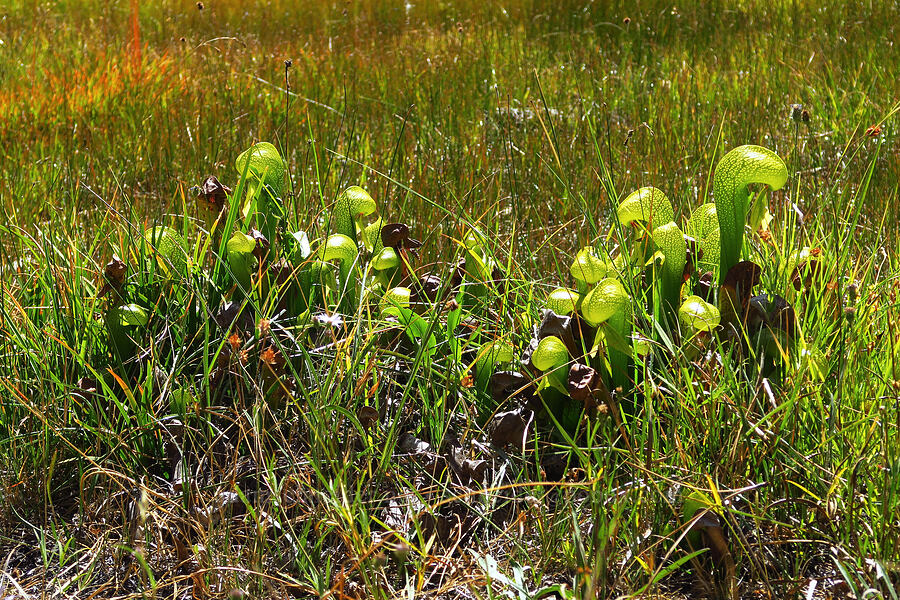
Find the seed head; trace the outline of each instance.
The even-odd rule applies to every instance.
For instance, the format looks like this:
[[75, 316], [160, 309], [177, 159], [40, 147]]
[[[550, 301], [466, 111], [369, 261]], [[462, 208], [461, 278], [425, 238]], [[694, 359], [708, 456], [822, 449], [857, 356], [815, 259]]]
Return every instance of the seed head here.
[[809, 123], [811, 118], [810, 113], [807, 109], [803, 109], [801, 113], [801, 118], [802, 122], [807, 124]]
[[269, 346], [260, 353], [260, 361], [270, 366], [275, 366], [278, 361], [278, 354], [274, 347]]
[[228, 342], [233, 352], [237, 352], [240, 348], [242, 343], [240, 336], [236, 333], [232, 333], [228, 338]]
[[263, 337], [268, 336], [271, 330], [271, 325], [269, 319], [261, 318], [258, 325], [259, 325], [260, 335]]
[[800, 122], [802, 119], [803, 106], [800, 104], [791, 104], [791, 119], [795, 122]]
[[623, 20], [623, 24], [627, 26], [628, 25], [631, 23], [631, 18], [629, 17], [625, 17]]
[[873, 125], [868, 127], [865, 133], [866, 136], [872, 138], [878, 137], [882, 132], [882, 127], [879, 125]]

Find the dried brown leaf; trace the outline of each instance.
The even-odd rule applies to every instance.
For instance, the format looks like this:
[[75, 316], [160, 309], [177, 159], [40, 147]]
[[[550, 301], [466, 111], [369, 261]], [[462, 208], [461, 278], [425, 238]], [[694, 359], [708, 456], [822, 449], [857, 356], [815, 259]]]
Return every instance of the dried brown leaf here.
[[497, 413], [493, 418], [488, 428], [490, 435], [491, 443], [499, 447], [503, 447], [510, 443], [519, 446], [524, 445], [528, 427], [526, 421], [519, 410]]
[[217, 214], [227, 207], [227, 197], [233, 192], [230, 188], [220, 183], [218, 179], [214, 176], [208, 176], [199, 187], [198, 201], [203, 209], [213, 212]]
[[381, 230], [381, 237], [383, 245], [397, 249], [416, 250], [422, 246], [421, 242], [409, 237], [410, 231], [408, 225], [401, 223], [390, 223], [383, 226]]
[[251, 238], [256, 242], [253, 251], [253, 255], [259, 260], [260, 264], [263, 264], [267, 257], [270, 249], [270, 242], [259, 230], [254, 228], [249, 233]]
[[117, 256], [113, 255], [112, 259], [106, 265], [104, 271], [104, 284], [99, 293], [99, 297], [102, 298], [112, 291], [119, 292], [124, 284], [127, 268], [126, 264]]
[[421, 440], [411, 433], [405, 432], [398, 437], [398, 449], [403, 453], [412, 455], [428, 453], [430, 450], [430, 446], [428, 443]]
[[760, 283], [761, 267], [751, 261], [742, 261], [733, 266], [726, 274], [720, 289], [719, 306], [721, 317], [723, 323], [736, 325], [746, 323], [750, 300], [753, 288]]
[[361, 406], [357, 412], [357, 418], [359, 419], [360, 423], [365, 430], [370, 430], [377, 425], [379, 418], [378, 412], [374, 407], [368, 406]]

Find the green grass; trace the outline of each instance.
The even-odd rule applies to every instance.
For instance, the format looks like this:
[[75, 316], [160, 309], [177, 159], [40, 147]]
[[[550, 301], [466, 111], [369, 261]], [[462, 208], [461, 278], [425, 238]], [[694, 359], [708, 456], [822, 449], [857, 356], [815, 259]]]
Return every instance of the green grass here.
[[[301, 14], [292, 2], [165, 2], [142, 5], [135, 23], [130, 2], [14, 2], [0, 11], [0, 195], [7, 222], [0, 227], [0, 557], [0, 591], [75, 598], [139, 595], [221, 597], [238, 587], [252, 597], [272, 595], [368, 597], [475, 595], [486, 599], [563, 584], [579, 598], [627, 595], [804, 597], [815, 579], [818, 591], [896, 598], [900, 584], [900, 341], [897, 299], [898, 176], [897, 3], [742, 2], [705, 5], [511, 2], [308, 4]], [[797, 310], [803, 345], [781, 377], [763, 378], [734, 361], [725, 341], [706, 346], [711, 354], [662, 345], [639, 377], [636, 406], [619, 425], [611, 415], [580, 419], [575, 433], [538, 414], [526, 447], [495, 447], [487, 423], [516, 404], [492, 402], [464, 377], [483, 343], [502, 339], [523, 350], [549, 290], [574, 283], [567, 272], [574, 252], [588, 243], [631, 236], [614, 224], [617, 201], [644, 184], [663, 188], [681, 216], [710, 199], [713, 167], [724, 152], [747, 142], [768, 146], [784, 158], [791, 176], [784, 189], [763, 196], [774, 218], [768, 234], [753, 233], [747, 248], [763, 267], [762, 288], [783, 294]], [[415, 322], [417, 338], [435, 339], [435, 347], [414, 342], [365, 303], [337, 329], [279, 315], [276, 294], [248, 293], [255, 321], [236, 337], [213, 321], [229, 277], [190, 189], [210, 173], [240, 192], [234, 158], [256, 141], [273, 141], [288, 161], [292, 191], [285, 204], [287, 229], [324, 238], [339, 191], [357, 183], [369, 191], [387, 222], [404, 221], [424, 244], [412, 267], [448, 279], [470, 225], [488, 234], [486, 249], [502, 270], [502, 282], [458, 313], [440, 303]], [[115, 253], [128, 265], [125, 294], [152, 312], [134, 359], [122, 361], [109, 351], [104, 320], [110, 297], [100, 297], [104, 266]], [[728, 551], [691, 557], [683, 542], [683, 498], [691, 488], [718, 499], [719, 523]], [[141, 239], [145, 228], [160, 222], [184, 233], [195, 267], [178, 283]], [[807, 291], [795, 292], [783, 264], [804, 245], [821, 251], [820, 267]], [[135, 489], [149, 494], [145, 525], [129, 530]], [[809, 110], [809, 123], [790, 120], [792, 102]], [[461, 337], [450, 336], [455, 318], [466, 321]]]

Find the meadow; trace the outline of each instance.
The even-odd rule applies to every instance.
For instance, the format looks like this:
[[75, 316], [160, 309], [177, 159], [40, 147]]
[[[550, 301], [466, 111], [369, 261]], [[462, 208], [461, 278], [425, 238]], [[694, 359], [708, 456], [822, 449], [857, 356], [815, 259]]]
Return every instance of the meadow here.
[[[894, 598], [900, 593], [900, 337], [897, 328], [900, 143], [897, 135], [900, 4], [874, 1], [591, 2], [181, 1], [12, 0], [0, 7], [0, 349], [0, 597], [659, 598]], [[739, 167], [754, 161], [768, 174], [727, 187]]]

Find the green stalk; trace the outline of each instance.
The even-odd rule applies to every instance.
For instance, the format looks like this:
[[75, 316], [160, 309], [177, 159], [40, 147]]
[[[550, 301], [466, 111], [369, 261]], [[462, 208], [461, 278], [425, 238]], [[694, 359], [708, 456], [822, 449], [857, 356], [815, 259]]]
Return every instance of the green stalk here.
[[680, 292], [683, 281], [682, 277], [686, 260], [686, 243], [680, 229], [674, 221], [674, 208], [665, 193], [655, 187], [643, 187], [632, 193], [621, 202], [617, 209], [617, 216], [621, 225], [626, 226], [636, 221], [646, 223], [648, 229], [655, 245], [665, 257], [661, 270], [660, 285], [660, 294], [664, 311], [670, 317], [670, 321], [675, 322], [672, 318], [680, 304]]
[[[623, 341], [629, 339], [631, 332], [631, 299], [627, 292], [619, 281], [610, 277], [602, 280], [584, 297], [581, 308], [582, 314], [587, 321], [593, 326], [599, 326], [606, 323], [613, 334], [621, 337]], [[624, 352], [613, 343], [606, 343], [608, 352], [613, 386], [628, 390], [629, 386], [629, 367], [630, 355]]]
[[[576, 255], [575, 259], [570, 267], [570, 273], [577, 282], [577, 298], [575, 308], [578, 309], [586, 295], [590, 292], [592, 286], [611, 273], [615, 274], [615, 268], [609, 261], [602, 258], [597, 254], [593, 247], [588, 246], [580, 250]], [[554, 293], [559, 293], [558, 289]]]
[[634, 221], [644, 222], [648, 224], [648, 229], [653, 229], [659, 225], [674, 221], [674, 208], [664, 192], [654, 187], [643, 187], [629, 194], [619, 205], [617, 209], [617, 215], [621, 225], [625, 226], [630, 224]]
[[473, 280], [465, 284], [465, 295], [463, 305], [470, 309], [484, 304], [489, 290], [487, 283], [493, 278], [493, 272], [496, 264], [489, 254], [486, 249], [486, 237], [473, 227], [466, 235], [463, 241], [466, 248], [465, 269], [468, 278]]
[[569, 353], [564, 343], [556, 336], [548, 336], [541, 339], [532, 355], [531, 360], [533, 366], [546, 374], [546, 386], [554, 388], [563, 394], [568, 396], [568, 389], [566, 383], [566, 378], [568, 370], [564, 368], [570, 360]]
[[333, 215], [333, 231], [348, 237], [355, 242], [359, 241], [358, 233], [362, 231], [362, 218], [375, 212], [376, 208], [375, 202], [367, 192], [358, 186], [351, 186], [341, 193], [336, 203]]
[[687, 225], [687, 234], [695, 238], [698, 242], [703, 255], [701, 259], [695, 259], [697, 266], [702, 270], [714, 272], [719, 265], [720, 257], [720, 233], [715, 203], [705, 203], [694, 209]]
[[242, 210], [243, 217], [246, 221], [253, 215], [256, 219], [256, 225], [270, 242], [276, 241], [278, 223], [284, 214], [282, 199], [285, 189], [284, 183], [287, 172], [286, 164], [275, 146], [268, 142], [260, 142], [250, 147], [238, 156], [235, 163], [236, 169], [239, 173], [249, 173], [247, 200]]
[[338, 260], [339, 266], [339, 279], [340, 299], [339, 308], [342, 313], [349, 314], [357, 304], [357, 291], [353, 274], [353, 270], [358, 254], [357, 244], [345, 234], [335, 233], [328, 238], [322, 252], [322, 261]]
[[392, 247], [382, 247], [380, 251], [371, 258], [370, 265], [375, 272], [375, 280], [380, 283], [385, 291], [389, 290], [392, 286], [392, 282], [397, 275], [401, 264], [400, 258]]
[[669, 222], [653, 230], [652, 235], [655, 244], [662, 252], [665, 258], [661, 267], [660, 292], [664, 311], [669, 316], [674, 315], [680, 305], [680, 299], [687, 248], [683, 233], [674, 222]]
[[358, 256], [358, 239], [363, 230], [362, 219], [376, 210], [375, 202], [367, 192], [358, 186], [350, 186], [339, 195], [333, 211], [332, 221], [335, 233], [329, 236], [323, 250], [323, 260], [339, 260], [339, 283], [341, 299], [338, 309], [345, 314], [349, 314], [355, 310], [358, 298], [358, 282], [352, 273]]
[[571, 289], [559, 287], [552, 291], [548, 296], [546, 304], [546, 308], [559, 315], [569, 315], [577, 310], [580, 299], [583, 295]]
[[719, 281], [721, 283], [729, 270], [740, 261], [744, 235], [744, 229], [749, 207], [749, 193], [748, 186], [755, 183], [768, 185], [774, 190], [780, 189], [787, 181], [788, 173], [784, 162], [773, 152], [763, 147], [752, 145], [745, 145], [733, 149], [720, 160], [715, 171], [713, 188], [721, 242]]

